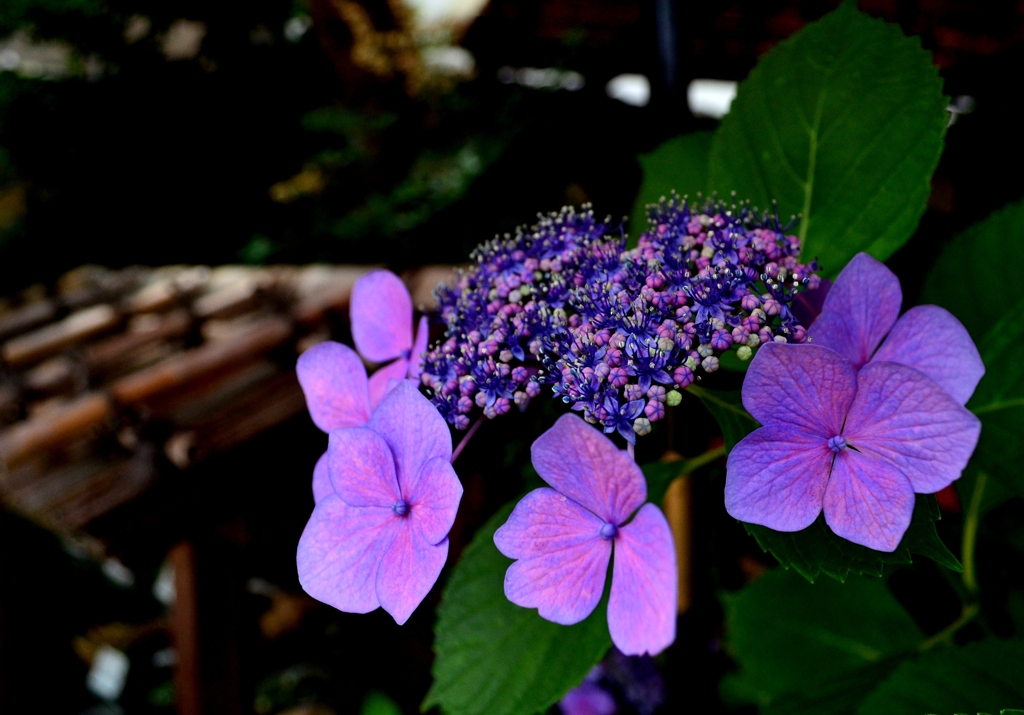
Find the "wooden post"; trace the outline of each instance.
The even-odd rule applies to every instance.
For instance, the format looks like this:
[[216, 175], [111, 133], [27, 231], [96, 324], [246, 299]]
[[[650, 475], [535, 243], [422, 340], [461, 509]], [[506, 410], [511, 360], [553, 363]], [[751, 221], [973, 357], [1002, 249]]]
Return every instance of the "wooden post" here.
[[168, 554], [167, 561], [173, 573], [175, 594], [171, 609], [170, 625], [171, 639], [177, 654], [177, 662], [174, 672], [175, 702], [178, 715], [202, 715], [202, 686], [201, 679], [196, 558], [194, 546], [188, 541], [175, 545]]

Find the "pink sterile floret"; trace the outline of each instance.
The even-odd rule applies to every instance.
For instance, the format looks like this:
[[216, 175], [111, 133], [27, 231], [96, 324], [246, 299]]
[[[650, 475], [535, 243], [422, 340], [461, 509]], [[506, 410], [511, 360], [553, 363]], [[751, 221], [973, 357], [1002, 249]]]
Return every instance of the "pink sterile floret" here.
[[327, 454], [317, 464], [314, 488], [319, 492], [317, 503], [298, 544], [297, 563], [300, 582], [309, 595], [342, 611], [364, 613], [382, 606], [399, 624], [404, 623], [434, 585], [447, 558], [448, 538], [463, 490], [451, 464], [451, 438], [445, 421], [411, 381], [403, 381], [385, 396], [365, 426], [332, 430]]
[[510, 601], [526, 608], [537, 608], [542, 617], [567, 626], [583, 620], [594, 610], [603, 595], [609, 561], [614, 550], [614, 562], [607, 616], [611, 640], [624, 654], [659, 653], [674, 641], [677, 592], [677, 575], [673, 541], [667, 520], [655, 504], [644, 504], [648, 492], [643, 473], [630, 456], [576, 415], [564, 415], [532, 445], [532, 462], [540, 476], [552, 487], [533, 490], [517, 504], [508, 521], [493, 535], [496, 546], [505, 556], [518, 560], [507, 570], [504, 589]]

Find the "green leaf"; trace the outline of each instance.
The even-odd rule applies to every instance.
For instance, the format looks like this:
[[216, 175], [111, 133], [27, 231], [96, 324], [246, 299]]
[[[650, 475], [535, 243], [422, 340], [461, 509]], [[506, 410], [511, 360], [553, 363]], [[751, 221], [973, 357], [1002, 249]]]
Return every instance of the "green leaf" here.
[[1021, 268], [1024, 264], [1024, 200], [1006, 206], [958, 235], [945, 247], [926, 278], [922, 292], [922, 303], [933, 303], [946, 308], [962, 322], [976, 341], [1004, 317], [1008, 308], [1020, 302], [1019, 280]]
[[1005, 641], [991, 638], [958, 648], [930, 650], [913, 660], [901, 664], [886, 681], [866, 698], [857, 711], [858, 715], [917, 715], [934, 712], [970, 712], [995, 711], [1024, 704], [1024, 640]]
[[1019, 318], [1023, 304], [1010, 309], [986, 334], [979, 344], [981, 355], [986, 367], [986, 373], [967, 406], [982, 420], [981, 436], [971, 464], [971, 469], [979, 469], [992, 475], [1017, 494], [1024, 495], [1024, 473], [1021, 469], [1021, 461], [1024, 457], [1024, 441], [1020, 438], [1024, 429], [1024, 363], [1020, 355], [1024, 332], [1024, 322]]
[[934, 524], [940, 517], [935, 495], [917, 495], [912, 521], [896, 550], [890, 553], [873, 550], [846, 540], [831, 531], [821, 515], [809, 528], [796, 532], [779, 532], [760, 525], [743, 523], [744, 529], [756, 539], [763, 551], [770, 552], [784, 567], [792, 569], [811, 582], [815, 582], [821, 572], [842, 583], [851, 573], [881, 576], [885, 565], [912, 563], [912, 553], [923, 555], [952, 570], [961, 572], [964, 568], [938, 537]]
[[378, 691], [371, 691], [364, 700], [361, 708], [360, 715], [402, 715], [402, 710], [390, 697], [385, 694]]
[[761, 426], [742, 406], [741, 391], [725, 391], [709, 390], [692, 384], [687, 391], [698, 397], [715, 418], [722, 430], [726, 448], [729, 452], [744, 436]]
[[835, 276], [855, 253], [863, 250], [883, 261], [908, 240], [918, 224], [930, 192], [929, 180], [941, 154], [947, 121], [946, 103], [938, 70], [917, 38], [906, 38], [897, 27], [858, 12], [851, 2], [781, 43], [763, 57], [738, 90], [738, 95], [713, 137], [710, 159], [710, 188], [726, 195], [731, 191], [765, 209], [776, 199], [780, 215], [803, 214], [798, 229], [805, 259], [817, 258], [826, 276]]
[[789, 572], [775, 568], [736, 594], [724, 595], [728, 649], [739, 665], [739, 673], [724, 680], [723, 687], [734, 698], [757, 703], [766, 712], [784, 711], [791, 703], [816, 698], [820, 706], [802, 712], [849, 712], [851, 703], [839, 709], [821, 694], [845, 692], [853, 706], [897, 664], [895, 658], [916, 648], [924, 638], [912, 619], [889, 592], [884, 581], [854, 576], [843, 585], [827, 579], [813, 585]]
[[493, 543], [493, 533], [506, 521], [514, 505], [509, 503], [481, 528], [454, 569], [439, 607], [435, 635], [434, 682], [422, 706], [424, 711], [437, 704], [448, 715], [531, 715], [545, 710], [582, 681], [610, 647], [604, 602], [584, 621], [573, 626], [563, 626], [541, 619], [536, 610], [521, 608], [506, 600], [503, 589], [505, 571], [512, 562], [499, 553]]
[[661, 197], [667, 197], [672, 191], [691, 196], [707, 191], [708, 175], [708, 163], [712, 132], [697, 132], [671, 138], [651, 152], [637, 156], [643, 172], [643, 180], [632, 211], [629, 226], [629, 232], [634, 246], [640, 234], [647, 230], [646, 205], [658, 202]]

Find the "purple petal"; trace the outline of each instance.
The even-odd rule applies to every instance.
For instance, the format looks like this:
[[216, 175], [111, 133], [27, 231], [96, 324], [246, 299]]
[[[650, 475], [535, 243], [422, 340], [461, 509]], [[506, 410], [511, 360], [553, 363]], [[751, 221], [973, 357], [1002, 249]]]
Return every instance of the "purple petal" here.
[[414, 481], [403, 485], [403, 495], [409, 506], [409, 518], [423, 539], [431, 544], [436, 544], [446, 537], [454, 522], [463, 491], [462, 486], [452, 465], [447, 459], [437, 457], [426, 461]]
[[675, 641], [678, 580], [673, 539], [667, 519], [656, 505], [648, 503], [641, 508], [632, 522], [622, 527], [615, 539], [613, 577], [608, 607], [608, 625], [612, 641], [621, 652], [627, 655], [657, 654]]
[[646, 481], [640, 468], [626, 451], [618, 449], [611, 440], [576, 415], [562, 415], [556, 423], [533, 443], [531, 450], [533, 466], [547, 483], [606, 521], [620, 525], [647, 499]]
[[395, 536], [396, 518], [391, 510], [372, 507], [352, 507], [346, 504], [336, 495], [329, 495], [315, 507], [300, 539], [297, 554], [298, 580], [309, 595], [342, 611], [354, 613], [365, 613], [373, 610], [379, 606], [375, 583], [380, 562]]
[[427, 543], [416, 532], [409, 519], [402, 519], [401, 527], [382, 560], [376, 578], [376, 593], [382, 607], [391, 614], [399, 625], [404, 624], [422, 601], [436, 582], [447, 558], [449, 543], [446, 537], [435, 545]]
[[728, 455], [725, 491], [725, 505], [729, 514], [742, 521], [763, 525], [779, 531], [799, 531], [811, 525], [820, 513], [833, 455], [824, 438], [786, 425], [770, 425], [756, 430], [741, 440]]
[[326, 433], [336, 429], [365, 424], [370, 416], [368, 384], [365, 369], [359, 357], [351, 348], [336, 342], [323, 342], [305, 351], [298, 359], [297, 368], [298, 379], [303, 390], [311, 416], [316, 426]]
[[840, 273], [825, 299], [820, 318], [809, 328], [809, 337], [816, 344], [835, 350], [852, 361], [857, 368], [867, 362], [878, 345], [896, 322], [902, 302], [902, 293], [898, 278], [883, 264], [865, 253], [858, 253]]
[[359, 353], [372, 362], [383, 362], [405, 356], [413, 345], [412, 325], [413, 317], [412, 301], [407, 289], [399, 277], [387, 270], [376, 270], [362, 277], [355, 283], [351, 297], [350, 312], [353, 339]]
[[318, 460], [314, 468], [312, 489], [313, 488], [314, 503], [319, 504], [326, 496], [335, 493], [330, 481], [328, 465], [328, 453], [326, 450]]
[[800, 324], [806, 327], [811, 325], [817, 317], [821, 314], [824, 302], [832, 285], [828, 279], [821, 279], [819, 286], [815, 289], [803, 291], [792, 302], [790, 307], [794, 316]]
[[915, 502], [913, 486], [901, 471], [884, 459], [847, 449], [837, 454], [824, 499], [825, 520], [834, 533], [850, 541], [880, 551], [891, 552], [896, 549], [911, 520]]
[[564, 715], [614, 715], [617, 711], [617, 705], [613, 697], [606, 691], [597, 685], [589, 682], [585, 682], [567, 693], [559, 703], [560, 712]]
[[938, 491], [958, 478], [974, 450], [980, 433], [980, 421], [934, 382], [915, 369], [892, 362], [871, 362], [860, 370], [858, 377], [858, 394], [852, 406], [843, 434], [848, 444], [862, 452], [884, 458], [897, 467], [910, 481], [916, 493], [930, 493]]
[[410, 355], [408, 378], [418, 380], [422, 370], [422, 355], [427, 352], [429, 337], [429, 327], [427, 318], [424, 314], [420, 319], [414, 343]]
[[914, 307], [900, 318], [872, 360], [896, 362], [919, 370], [938, 384], [962, 405], [968, 401], [985, 371], [979, 352], [964, 326], [948, 310], [932, 305]]
[[364, 426], [332, 431], [329, 437], [328, 456], [329, 475], [334, 492], [346, 503], [354, 507], [369, 506], [391, 508], [401, 496], [398, 486], [392, 454], [385, 440], [375, 432]]
[[817, 345], [769, 343], [762, 346], [752, 361], [745, 377], [742, 390], [743, 405], [754, 418], [764, 425], [779, 423], [796, 426], [808, 433], [824, 435], [826, 439], [839, 433], [847, 412], [856, 392], [856, 372], [851, 364], [836, 352]]
[[613, 544], [599, 536], [603, 521], [583, 507], [553, 489], [541, 488], [529, 493], [518, 503], [506, 523], [495, 532], [494, 542], [500, 552], [510, 558], [518, 559], [506, 572], [504, 586], [506, 597], [515, 604], [527, 608], [537, 608], [543, 618], [566, 626], [579, 622], [592, 613], [602, 595]]
[[427, 460], [438, 456], [450, 462], [452, 453], [451, 438], [446, 422], [429, 400], [419, 393], [416, 384], [408, 380], [403, 380], [388, 392], [375, 410], [367, 426], [382, 436], [390, 448], [393, 455], [400, 487], [413, 482]]
[[369, 378], [369, 393], [371, 409], [375, 409], [383, 398], [399, 381], [404, 380], [408, 371], [409, 361], [400, 358], [376, 370]]

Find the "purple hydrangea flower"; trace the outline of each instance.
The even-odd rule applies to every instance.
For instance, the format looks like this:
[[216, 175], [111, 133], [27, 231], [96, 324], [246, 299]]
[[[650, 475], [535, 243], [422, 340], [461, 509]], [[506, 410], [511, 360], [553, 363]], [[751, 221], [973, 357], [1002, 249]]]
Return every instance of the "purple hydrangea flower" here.
[[612, 642], [625, 654], [659, 653], [674, 641], [677, 579], [673, 540], [667, 520], [655, 504], [643, 504], [648, 494], [643, 473], [629, 455], [575, 415], [564, 415], [532, 445], [532, 462], [538, 473], [552, 487], [533, 490], [519, 502], [506, 523], [495, 532], [494, 542], [501, 553], [517, 561], [509, 567], [505, 579], [505, 593], [511, 602], [526, 608], [537, 608], [542, 618], [565, 625], [580, 622], [594, 610], [602, 596], [613, 547], [615, 555], [607, 617]]
[[930, 305], [914, 307], [899, 318], [902, 296], [899, 279], [884, 265], [865, 253], [859, 253], [841, 272], [824, 301], [820, 315], [809, 329], [809, 337], [815, 344], [830, 348], [850, 360], [857, 369], [871, 362], [885, 361], [899, 363], [916, 369], [928, 376], [961, 404], [966, 404], [984, 373], [985, 369], [977, 349], [966, 329], [954, 316], [941, 307]]
[[325, 471], [331, 491], [322, 493], [299, 542], [297, 557], [299, 580], [306, 593], [345, 612], [365, 613], [382, 606], [400, 624], [406, 621], [435, 583], [447, 558], [449, 533], [463, 490], [451, 463], [451, 438], [444, 420], [411, 381], [402, 381], [384, 397], [365, 426], [332, 430], [327, 454], [316, 467]]
[[559, 323], [561, 330], [552, 331], [544, 350], [546, 373], [542, 378], [562, 400], [608, 433], [617, 432], [631, 444], [665, 414], [662, 395], [668, 390], [684, 389], [703, 374], [719, 368], [719, 356], [732, 349], [744, 361], [763, 343], [774, 341], [802, 343], [807, 333], [790, 308], [796, 297], [820, 284], [813, 267], [799, 263], [799, 238], [787, 234], [776, 217], [756, 213], [746, 204], [731, 205], [716, 201], [690, 203], [675, 196], [649, 208], [649, 230], [640, 237], [637, 248], [622, 252], [618, 270], [594, 273], [572, 292], [564, 307], [568, 317]]
[[593, 276], [600, 276], [616, 269], [625, 243], [624, 236], [609, 236], [609, 220], [598, 221], [588, 205], [578, 212], [570, 207], [539, 217], [538, 223], [479, 246], [471, 256], [476, 264], [461, 272], [453, 286], [440, 286], [436, 292], [440, 315], [447, 327], [445, 339], [425, 356], [421, 380], [444, 417], [459, 430], [469, 428], [471, 414], [480, 411], [490, 419], [509, 411], [513, 403], [522, 409], [540, 393], [540, 384], [535, 379], [541, 367], [541, 354], [546, 338], [559, 327], [570, 292]]
[[619, 710], [614, 697], [599, 684], [603, 674], [603, 668], [598, 664], [581, 684], [566, 694], [558, 704], [562, 715], [613, 715]]
[[[726, 510], [735, 518], [781, 531], [799, 531], [811, 525], [823, 510], [827, 525], [839, 536], [872, 549], [891, 552], [896, 549], [911, 520], [915, 493], [933, 493], [957, 480], [975, 448], [980, 432], [980, 421], [924, 373], [907, 365], [875, 359], [859, 368], [840, 353], [817, 344], [791, 345], [773, 343], [763, 347], [751, 364], [744, 381], [742, 395], [744, 408], [763, 425], [739, 442], [728, 456], [725, 495]], [[841, 288], [838, 281], [829, 297]]]
[[355, 284], [351, 298], [350, 315], [353, 340], [361, 356], [374, 363], [390, 362], [379, 369], [369, 378], [370, 403], [376, 405], [387, 390], [391, 380], [418, 379], [421, 368], [421, 356], [426, 351], [429, 334], [426, 316], [422, 316], [414, 338], [413, 331], [413, 308], [411, 296], [399, 277], [387, 270], [375, 270], [360, 278]]

